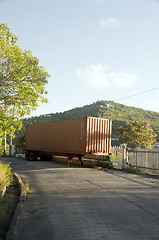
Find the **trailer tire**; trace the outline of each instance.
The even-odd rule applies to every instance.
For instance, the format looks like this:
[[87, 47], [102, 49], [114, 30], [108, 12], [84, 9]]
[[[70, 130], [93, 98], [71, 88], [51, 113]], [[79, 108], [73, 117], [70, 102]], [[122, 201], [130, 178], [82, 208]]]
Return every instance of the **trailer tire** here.
[[29, 160], [29, 155], [30, 155], [29, 151], [26, 151], [25, 158], [28, 162]]
[[29, 155], [29, 160], [32, 161], [37, 161], [37, 156], [36, 152], [30, 152]]

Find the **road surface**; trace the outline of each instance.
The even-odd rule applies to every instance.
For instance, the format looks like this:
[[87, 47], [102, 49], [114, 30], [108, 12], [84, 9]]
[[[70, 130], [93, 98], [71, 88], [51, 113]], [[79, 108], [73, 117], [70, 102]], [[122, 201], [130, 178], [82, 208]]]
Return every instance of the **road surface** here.
[[101, 171], [88, 168], [74, 167], [46, 161], [29, 162], [23, 159], [10, 158], [12, 169], [21, 176], [25, 184], [28, 182], [30, 193], [28, 193], [17, 218], [18, 226], [14, 232], [15, 236], [11, 239], [22, 240], [99, 240], [124, 239], [126, 240], [159, 239], [159, 179], [150, 178], [137, 175], [129, 174], [119, 171]]

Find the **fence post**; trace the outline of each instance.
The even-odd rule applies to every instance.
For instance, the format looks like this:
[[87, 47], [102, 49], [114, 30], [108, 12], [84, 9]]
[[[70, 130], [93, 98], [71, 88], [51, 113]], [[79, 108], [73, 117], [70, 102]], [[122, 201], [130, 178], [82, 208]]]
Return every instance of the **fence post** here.
[[[147, 150], [145, 153], [145, 171], [147, 174], [148, 170], [147, 168], [148, 164], [148, 157], [149, 157], [147, 153]], [[153, 169], [152, 165], [151, 166]], [[153, 160], [154, 160], [154, 159], [153, 158]]]
[[128, 145], [124, 144], [123, 143], [123, 148], [122, 161], [122, 168], [126, 168], [127, 162], [127, 153], [126, 146]]

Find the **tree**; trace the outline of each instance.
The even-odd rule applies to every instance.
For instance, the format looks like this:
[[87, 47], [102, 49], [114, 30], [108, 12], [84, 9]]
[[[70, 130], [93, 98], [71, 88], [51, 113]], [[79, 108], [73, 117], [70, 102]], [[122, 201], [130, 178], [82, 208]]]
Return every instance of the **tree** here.
[[32, 56], [32, 52], [28, 50], [23, 50], [17, 45], [18, 37], [12, 34], [6, 24], [0, 24], [0, 127], [5, 135], [6, 134], [13, 136], [16, 127], [21, 127], [21, 122], [20, 118], [24, 117], [24, 115], [28, 115], [39, 106], [39, 101], [47, 103], [48, 101], [44, 95], [47, 94], [45, 87], [48, 81], [49, 75], [45, 68], [43, 66], [39, 66], [39, 61], [36, 57]]
[[118, 128], [118, 132], [117, 136], [122, 138], [123, 142], [127, 144], [131, 143], [135, 144], [136, 147], [143, 147], [148, 148], [151, 144], [156, 143], [156, 140], [157, 134], [154, 132], [149, 123], [141, 121], [140, 122], [136, 121], [133, 124], [129, 123], [125, 124], [125, 125]]

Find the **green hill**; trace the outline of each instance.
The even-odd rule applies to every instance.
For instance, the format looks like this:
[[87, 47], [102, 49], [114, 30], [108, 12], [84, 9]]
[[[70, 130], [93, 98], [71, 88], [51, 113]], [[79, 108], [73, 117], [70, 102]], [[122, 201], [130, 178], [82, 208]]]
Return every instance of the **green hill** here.
[[[77, 118], [87, 116], [106, 118], [112, 119], [113, 123], [113, 128], [112, 135], [113, 139], [115, 136], [116, 138], [117, 128], [125, 123], [125, 122], [130, 121], [145, 121], [149, 122], [158, 135], [159, 137], [159, 113], [145, 110], [139, 108], [131, 107], [121, 104], [110, 101], [97, 101], [97, 102], [81, 107], [76, 108], [63, 112], [52, 113], [44, 115], [28, 118], [23, 119], [23, 126], [21, 130], [17, 132], [16, 133], [16, 140], [17, 144], [20, 140], [21, 142], [20, 138], [24, 138], [25, 129], [26, 125], [30, 124], [31, 123], [36, 123], [48, 121], [62, 120], [72, 118]], [[158, 140], [159, 142], [159, 138], [158, 136]]]

